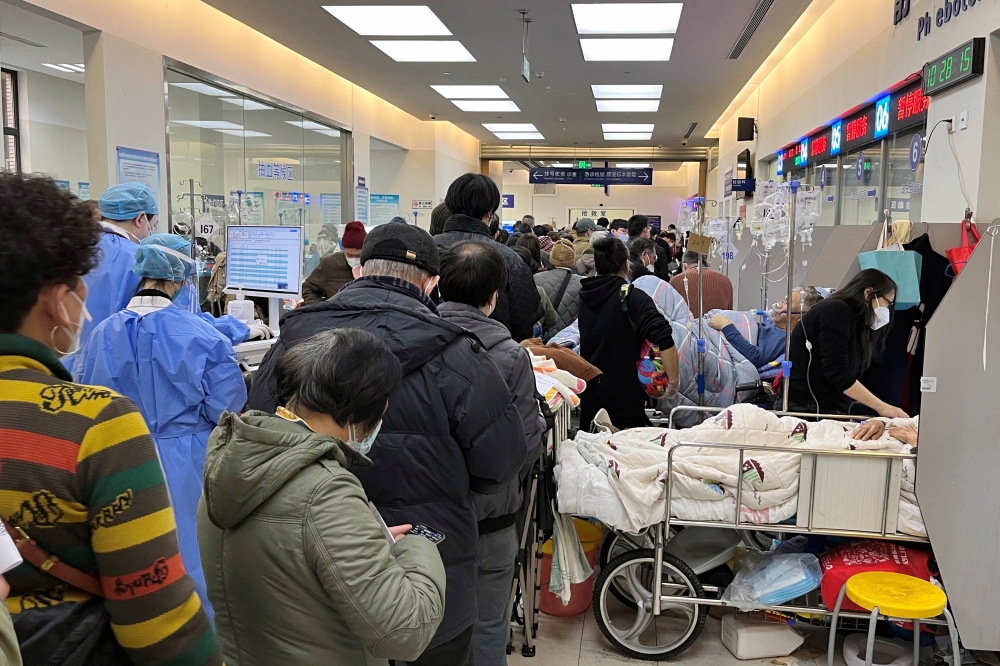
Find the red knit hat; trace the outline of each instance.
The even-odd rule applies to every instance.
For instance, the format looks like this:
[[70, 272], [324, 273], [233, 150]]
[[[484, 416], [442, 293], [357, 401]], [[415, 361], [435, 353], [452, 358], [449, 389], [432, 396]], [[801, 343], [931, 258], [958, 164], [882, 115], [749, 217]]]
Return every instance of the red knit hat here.
[[362, 249], [367, 234], [363, 224], [359, 221], [353, 221], [348, 223], [342, 236], [342, 246], [346, 249], [354, 249], [358, 250]]

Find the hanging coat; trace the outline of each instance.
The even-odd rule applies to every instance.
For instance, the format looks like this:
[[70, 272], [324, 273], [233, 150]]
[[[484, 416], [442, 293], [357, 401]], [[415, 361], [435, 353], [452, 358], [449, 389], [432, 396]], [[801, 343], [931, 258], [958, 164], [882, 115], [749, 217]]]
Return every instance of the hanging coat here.
[[[108, 318], [95, 328], [87, 345], [79, 353], [77, 369], [82, 381], [90, 385], [105, 386], [131, 399], [143, 414], [155, 441], [174, 509], [182, 559], [206, 610], [211, 614], [196, 535], [197, 506], [202, 493], [206, 444], [223, 411], [241, 412], [246, 402], [246, 386], [230, 341], [200, 316], [177, 309], [167, 298], [146, 296], [133, 298], [128, 308]], [[141, 489], [136, 489], [135, 501], [141, 501]]]

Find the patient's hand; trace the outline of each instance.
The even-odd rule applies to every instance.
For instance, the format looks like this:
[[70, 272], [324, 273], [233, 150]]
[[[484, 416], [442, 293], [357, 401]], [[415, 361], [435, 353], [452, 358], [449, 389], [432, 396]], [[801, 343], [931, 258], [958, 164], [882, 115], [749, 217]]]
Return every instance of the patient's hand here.
[[912, 426], [905, 426], [901, 427], [888, 428], [888, 432], [890, 436], [913, 447], [917, 446], [917, 441], [918, 433], [917, 429]]
[[731, 320], [724, 316], [720, 315], [713, 315], [708, 322], [709, 326], [714, 329], [720, 331], [724, 329], [727, 326], [732, 324]]
[[885, 430], [885, 426], [883, 422], [878, 420], [870, 420], [861, 424], [855, 429], [851, 435], [852, 439], [865, 441], [880, 438]]

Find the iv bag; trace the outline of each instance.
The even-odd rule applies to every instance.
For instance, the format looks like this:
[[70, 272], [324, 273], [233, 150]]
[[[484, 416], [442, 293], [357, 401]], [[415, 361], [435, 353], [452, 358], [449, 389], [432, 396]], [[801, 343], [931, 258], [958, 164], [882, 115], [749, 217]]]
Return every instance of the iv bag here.
[[728, 237], [728, 232], [729, 222], [728, 218], [713, 218], [708, 223], [708, 235], [712, 238], [720, 241]]
[[800, 241], [806, 245], [811, 245], [813, 229], [822, 212], [822, 199], [821, 192], [816, 190], [810, 191], [799, 190], [796, 197], [796, 233]]
[[694, 229], [699, 219], [699, 212], [697, 204], [692, 201], [688, 200], [682, 202], [679, 209], [677, 223], [677, 227], [680, 232], [685, 233]]

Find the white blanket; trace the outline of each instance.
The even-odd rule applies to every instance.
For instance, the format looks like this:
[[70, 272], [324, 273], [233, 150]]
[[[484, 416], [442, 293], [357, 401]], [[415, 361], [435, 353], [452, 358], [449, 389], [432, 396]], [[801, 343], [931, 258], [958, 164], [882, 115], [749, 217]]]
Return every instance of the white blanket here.
[[[678, 443], [735, 444], [815, 450], [845, 450], [849, 449], [908, 452], [910, 447], [884, 434], [881, 439], [863, 442], [850, 438], [855, 424], [836, 421], [805, 422], [791, 417], [780, 417], [751, 405], [735, 405], [698, 426], [681, 430], [639, 428], [614, 433], [578, 434], [576, 440], [562, 442], [558, 449], [557, 479], [559, 511], [594, 517], [616, 528], [634, 533], [664, 519], [668, 451]], [[674, 473], [671, 512], [674, 517], [689, 520], [734, 520], [737, 483], [742, 483], [742, 521], [757, 524], [775, 524], [792, 517], [797, 511], [800, 455], [788, 452], [747, 451], [740, 471], [738, 451], [705, 447], [681, 447], [674, 455]], [[912, 459], [904, 461], [898, 530], [918, 536], [926, 535], [913, 492], [915, 473]]]

